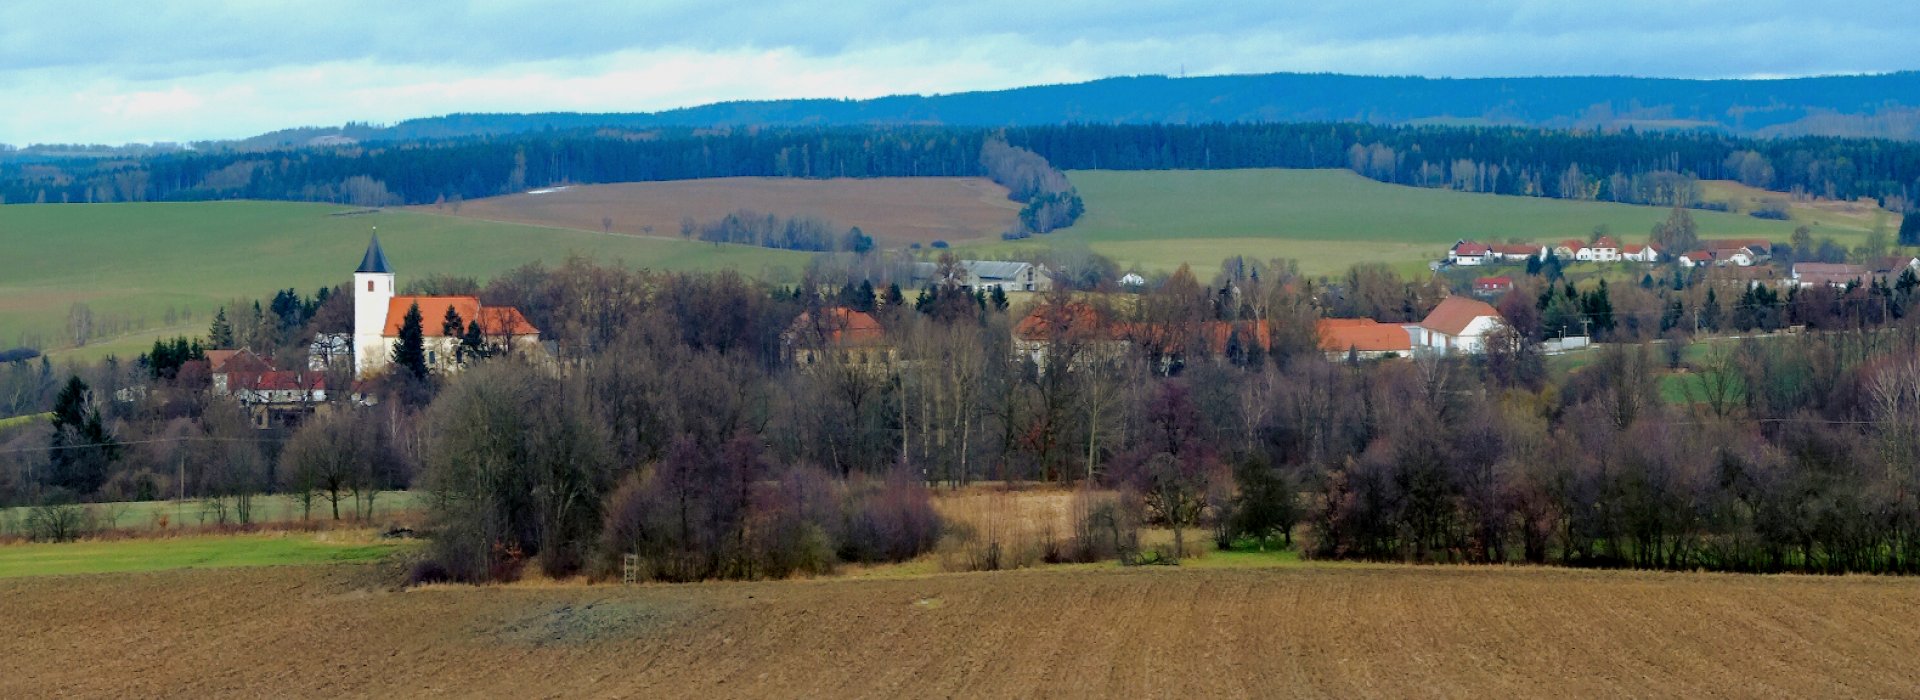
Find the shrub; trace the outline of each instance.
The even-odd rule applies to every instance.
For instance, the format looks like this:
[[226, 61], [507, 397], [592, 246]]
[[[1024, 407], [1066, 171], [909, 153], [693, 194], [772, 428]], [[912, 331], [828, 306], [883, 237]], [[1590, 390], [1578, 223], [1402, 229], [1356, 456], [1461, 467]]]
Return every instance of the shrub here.
[[923, 484], [904, 469], [897, 469], [875, 488], [871, 485], [854, 488], [847, 501], [846, 527], [839, 548], [841, 558], [848, 561], [864, 562], [904, 561], [932, 549], [939, 540], [941, 520], [933, 508], [930, 495]]
[[57, 501], [44, 503], [31, 509], [26, 518], [26, 526], [30, 539], [41, 542], [66, 542], [78, 539], [93, 531], [95, 524], [91, 511], [78, 504]]

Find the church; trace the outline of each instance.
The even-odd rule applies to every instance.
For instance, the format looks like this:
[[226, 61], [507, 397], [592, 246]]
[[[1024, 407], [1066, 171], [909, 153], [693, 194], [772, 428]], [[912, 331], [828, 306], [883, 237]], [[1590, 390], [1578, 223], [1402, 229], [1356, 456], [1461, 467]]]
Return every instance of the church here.
[[353, 276], [354, 321], [352, 339], [355, 376], [363, 378], [380, 373], [392, 363], [392, 352], [410, 308], [418, 304], [428, 367], [437, 372], [457, 371], [463, 331], [448, 333], [447, 320], [449, 308], [465, 324], [478, 324], [484, 348], [493, 353], [520, 353], [536, 351], [540, 346], [540, 332], [514, 307], [485, 307], [476, 296], [417, 296], [396, 294], [395, 276], [375, 234]]

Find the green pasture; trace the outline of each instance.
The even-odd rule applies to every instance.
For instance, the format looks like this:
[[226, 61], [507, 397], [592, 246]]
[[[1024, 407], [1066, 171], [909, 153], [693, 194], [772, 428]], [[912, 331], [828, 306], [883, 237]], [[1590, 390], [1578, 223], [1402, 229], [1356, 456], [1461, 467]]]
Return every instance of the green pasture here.
[[374, 540], [365, 534], [334, 531], [315, 533], [280, 533], [194, 536], [171, 538], [0, 545], [0, 578], [53, 575], [151, 571], [185, 568], [239, 567], [350, 562], [377, 560], [403, 547], [405, 543]]
[[104, 338], [116, 351], [137, 352], [165, 333], [204, 330], [218, 305], [235, 298], [269, 298], [274, 290], [293, 287], [308, 295], [320, 287], [347, 282], [376, 226], [401, 285], [432, 273], [487, 277], [535, 260], [556, 265], [572, 255], [651, 268], [698, 270], [731, 268], [755, 275], [792, 276], [805, 265], [807, 254], [751, 247], [478, 221], [409, 210], [354, 214], [347, 207], [305, 203], [238, 201], [231, 202], [58, 205], [12, 205], [0, 207], [0, 347], [26, 342], [58, 350], [72, 345], [64, 339], [70, 308], [85, 303], [99, 328], [132, 327], [114, 338]]
[[[1668, 208], [1460, 192], [1384, 184], [1341, 170], [1258, 169], [1210, 171], [1075, 171], [1068, 175], [1086, 203], [1086, 215], [1071, 228], [1027, 241], [967, 247], [972, 252], [1016, 251], [1023, 246], [1081, 243], [1126, 265], [1150, 271], [1168, 271], [1185, 262], [1209, 270], [1230, 255], [1294, 258], [1308, 274], [1334, 274], [1357, 262], [1386, 262], [1406, 271], [1422, 270], [1426, 261], [1442, 257], [1448, 245], [1462, 238], [1496, 242], [1514, 240], [1545, 242], [1588, 236], [1600, 225], [1624, 242], [1645, 242], [1652, 227], [1670, 214]], [[1799, 223], [1763, 220], [1739, 214], [1693, 211], [1702, 237], [1765, 237], [1784, 241]], [[1818, 236], [1831, 236], [1851, 246], [1866, 235], [1858, 226], [1810, 223]]]
[[[194, 527], [220, 524], [218, 511], [206, 501], [190, 499], [85, 504], [100, 529], [151, 531]], [[331, 503], [322, 497], [315, 497], [310, 514], [288, 494], [254, 496], [251, 523], [265, 524], [305, 520], [328, 520], [332, 518]], [[375, 497], [371, 521], [376, 524], [424, 509], [424, 493], [411, 491], [384, 491]], [[8, 531], [23, 529], [30, 507], [0, 508], [0, 534], [24, 534]], [[352, 502], [349, 495], [340, 504], [342, 518], [352, 518]], [[233, 498], [225, 499], [228, 523], [237, 523]]]

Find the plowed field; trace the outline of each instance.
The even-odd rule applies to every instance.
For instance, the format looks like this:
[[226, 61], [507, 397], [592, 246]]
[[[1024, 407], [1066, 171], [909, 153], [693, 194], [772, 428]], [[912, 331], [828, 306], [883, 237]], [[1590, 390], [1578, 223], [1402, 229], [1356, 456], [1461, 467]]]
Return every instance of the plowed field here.
[[587, 185], [468, 201], [457, 207], [419, 207], [423, 211], [512, 223], [678, 238], [683, 217], [704, 223], [744, 208], [783, 218], [807, 216], [826, 220], [842, 228], [856, 226], [886, 245], [926, 244], [939, 239], [953, 242], [996, 237], [1015, 222], [1020, 205], [1007, 199], [1006, 189], [983, 178], [927, 178], [817, 179], [738, 177], [678, 181]]
[[7, 634], [0, 636], [0, 697], [94, 696], [833, 697], [1237, 697], [1902, 696], [1920, 695], [1920, 580], [1778, 577], [1495, 569], [1311, 566], [1272, 570], [1062, 569], [890, 579], [644, 586], [383, 589], [373, 566], [343, 565], [0, 580]]

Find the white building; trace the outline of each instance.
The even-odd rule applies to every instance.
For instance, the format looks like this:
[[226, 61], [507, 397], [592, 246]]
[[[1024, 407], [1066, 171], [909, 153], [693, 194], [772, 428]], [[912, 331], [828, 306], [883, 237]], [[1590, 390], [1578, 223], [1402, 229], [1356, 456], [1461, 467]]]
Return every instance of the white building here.
[[402, 296], [395, 293], [395, 278], [375, 235], [354, 275], [354, 327], [352, 336], [355, 376], [365, 377], [383, 370], [392, 362], [392, 352], [408, 313], [417, 306], [420, 311], [424, 350], [429, 368], [445, 371], [456, 369], [465, 329], [456, 330], [447, 327], [450, 309], [463, 326], [477, 325], [483, 347], [490, 352], [524, 352], [539, 348], [539, 330], [530, 324], [516, 307], [484, 307], [476, 296]]
[[1502, 325], [1503, 320], [1498, 311], [1488, 303], [1457, 295], [1444, 299], [1421, 323], [1405, 326], [1415, 348], [1444, 353], [1479, 354], [1485, 351], [1486, 336]]

